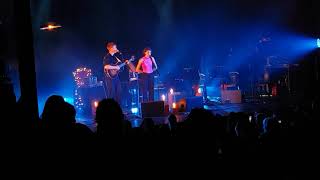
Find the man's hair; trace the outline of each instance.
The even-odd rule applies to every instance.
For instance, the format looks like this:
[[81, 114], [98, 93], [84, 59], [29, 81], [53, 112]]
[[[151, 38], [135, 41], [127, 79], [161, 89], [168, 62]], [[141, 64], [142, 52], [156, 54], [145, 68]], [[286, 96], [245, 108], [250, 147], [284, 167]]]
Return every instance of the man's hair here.
[[109, 42], [107, 43], [106, 44], [106, 48], [109, 49], [115, 45], [117, 44], [113, 42]]

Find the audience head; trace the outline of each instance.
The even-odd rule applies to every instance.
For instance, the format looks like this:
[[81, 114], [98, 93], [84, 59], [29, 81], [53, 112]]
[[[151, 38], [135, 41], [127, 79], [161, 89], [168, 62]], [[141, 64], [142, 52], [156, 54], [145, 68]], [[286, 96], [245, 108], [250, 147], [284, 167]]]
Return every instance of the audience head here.
[[123, 124], [124, 118], [124, 116], [122, 110], [120, 106], [115, 100], [111, 99], [105, 99], [101, 101], [100, 101], [96, 110], [96, 115], [95, 120], [97, 124], [97, 133], [100, 135], [114, 135], [119, 136], [121, 135], [124, 123]]
[[76, 123], [76, 111], [73, 105], [69, 104], [70, 103], [65, 102], [62, 96], [52, 95], [47, 100], [44, 107], [43, 112], [41, 117], [44, 124], [49, 127], [70, 127]]

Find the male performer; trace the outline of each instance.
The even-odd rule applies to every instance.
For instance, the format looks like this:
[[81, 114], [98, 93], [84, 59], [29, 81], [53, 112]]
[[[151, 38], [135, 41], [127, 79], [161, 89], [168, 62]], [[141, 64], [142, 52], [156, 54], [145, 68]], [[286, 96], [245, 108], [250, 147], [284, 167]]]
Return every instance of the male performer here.
[[[118, 49], [117, 50], [117, 46], [114, 42], [110, 42], [106, 44], [106, 48], [108, 52], [108, 54], [104, 56], [103, 60], [104, 70], [105, 72], [109, 70], [114, 70], [118, 71], [121, 69], [120, 68], [117, 64], [121, 63], [122, 61], [120, 57], [120, 53]], [[111, 77], [105, 73], [105, 80], [107, 92], [107, 98], [112, 98], [116, 100], [120, 105], [121, 102], [121, 84], [120, 79], [118, 75], [116, 75], [113, 77]]]

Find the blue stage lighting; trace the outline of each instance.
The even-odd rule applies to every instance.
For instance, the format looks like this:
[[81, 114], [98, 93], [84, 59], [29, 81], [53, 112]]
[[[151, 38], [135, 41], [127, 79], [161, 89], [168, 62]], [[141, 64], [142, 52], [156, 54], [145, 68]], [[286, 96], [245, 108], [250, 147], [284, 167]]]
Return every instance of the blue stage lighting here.
[[320, 48], [320, 38], [318, 38], [317, 41], [317, 47]]
[[74, 103], [74, 99], [72, 98], [67, 97], [69, 98], [64, 98], [64, 101], [68, 103], [73, 105]]
[[133, 114], [137, 114], [138, 112], [138, 108], [136, 107], [132, 108], [131, 107], [131, 111]]

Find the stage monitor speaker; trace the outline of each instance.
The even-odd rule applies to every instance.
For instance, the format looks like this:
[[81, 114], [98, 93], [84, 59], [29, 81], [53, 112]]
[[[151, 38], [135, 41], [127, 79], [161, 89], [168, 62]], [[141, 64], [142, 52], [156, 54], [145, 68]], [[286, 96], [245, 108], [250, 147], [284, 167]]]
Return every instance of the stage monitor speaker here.
[[141, 103], [141, 113], [143, 118], [148, 117], [160, 117], [164, 115], [165, 108], [164, 101], [156, 101], [152, 102], [149, 102]]
[[183, 99], [179, 101], [178, 106], [178, 108], [180, 112], [184, 111], [187, 112], [191, 112], [192, 109], [197, 108], [203, 108], [204, 106], [203, 97], [197, 96], [193, 96], [195, 97], [191, 97], [183, 98]]

